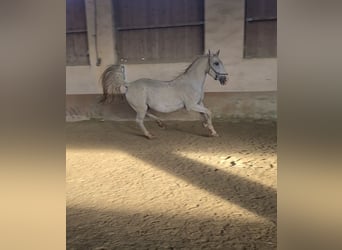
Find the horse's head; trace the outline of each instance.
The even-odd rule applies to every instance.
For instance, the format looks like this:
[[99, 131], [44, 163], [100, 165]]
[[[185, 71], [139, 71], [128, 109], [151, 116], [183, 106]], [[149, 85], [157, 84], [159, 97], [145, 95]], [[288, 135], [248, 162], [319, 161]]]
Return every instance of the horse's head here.
[[213, 54], [212, 54], [209, 49], [208, 56], [208, 61], [209, 67], [208, 74], [214, 79], [219, 81], [221, 85], [225, 85], [227, 81], [228, 77], [228, 73], [226, 71], [222, 62], [219, 58], [219, 56], [220, 50]]

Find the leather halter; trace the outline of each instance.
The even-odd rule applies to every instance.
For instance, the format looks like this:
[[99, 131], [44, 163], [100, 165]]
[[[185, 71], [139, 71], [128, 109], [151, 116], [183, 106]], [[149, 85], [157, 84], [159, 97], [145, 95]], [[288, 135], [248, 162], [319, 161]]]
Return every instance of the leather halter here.
[[217, 80], [219, 76], [225, 76], [229, 74], [227, 73], [221, 73], [217, 71], [211, 66], [210, 59], [210, 54], [208, 60], [209, 68], [208, 72], [209, 74], [211, 69], [215, 74], [215, 78], [213, 79]]

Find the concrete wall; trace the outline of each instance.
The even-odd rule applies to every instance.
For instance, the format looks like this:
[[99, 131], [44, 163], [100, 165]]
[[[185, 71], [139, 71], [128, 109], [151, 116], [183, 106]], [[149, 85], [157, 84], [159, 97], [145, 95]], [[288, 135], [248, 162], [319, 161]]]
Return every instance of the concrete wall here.
[[[274, 92], [238, 92], [212, 93], [206, 93], [204, 103], [212, 112], [214, 119], [229, 120], [266, 120], [275, 120], [276, 116], [276, 97]], [[111, 104], [98, 104], [99, 95], [67, 95], [66, 100], [67, 103], [66, 112], [67, 121], [75, 121], [92, 119], [126, 121], [127, 120], [135, 120], [135, 113], [131, 107], [127, 104], [126, 100], [118, 96], [114, 100]], [[189, 112], [185, 110], [182, 110], [167, 114], [150, 111], [164, 120], [196, 120], [200, 119], [199, 113]]]
[[112, 15], [112, 0], [101, 0], [96, 1], [97, 35], [97, 39], [98, 55], [101, 59], [101, 66], [96, 66], [95, 33], [95, 19], [94, 0], [85, 0], [86, 6], [88, 37], [90, 64], [89, 66], [66, 66], [66, 94], [90, 94], [101, 93], [101, 89], [98, 80], [105, 67], [113, 63], [117, 60], [115, 50], [114, 52], [115, 45], [115, 41], [113, 32], [114, 26]]
[[[205, 48], [214, 51], [221, 49], [220, 56], [230, 76], [228, 85], [223, 87], [208, 76], [205, 86], [205, 92], [221, 93], [220, 99], [222, 103], [221, 107], [229, 105], [233, 108], [239, 108], [229, 98], [234, 91], [241, 101], [245, 98], [250, 110], [245, 109], [247, 116], [252, 116], [253, 112], [255, 117], [267, 117], [272, 113], [272, 119], [276, 118], [277, 64], [277, 58], [259, 59], [243, 59], [244, 33], [244, 0], [205, 0]], [[66, 83], [67, 109], [84, 102], [85, 97], [81, 97], [82, 94], [93, 94], [93, 98], [102, 91], [98, 82], [99, 76], [107, 65], [119, 62], [115, 50], [115, 42], [114, 25], [112, 15], [112, 0], [97, 1], [97, 18], [98, 50], [102, 63], [97, 68], [94, 41], [94, 0], [86, 0], [88, 34], [89, 40], [90, 66], [77, 66], [67, 67]], [[127, 81], [131, 81], [145, 77], [169, 81], [185, 69], [189, 62], [182, 63], [144, 64], [125, 64]], [[222, 117], [231, 117], [224, 108], [216, 110], [216, 114], [221, 113]], [[259, 103], [256, 99], [250, 100], [250, 98], [257, 98], [261, 96], [265, 99]], [[182, 118], [181, 114], [175, 114], [175, 118]], [[88, 113], [99, 112], [91, 109]], [[92, 106], [86, 105], [90, 108], [96, 106], [95, 102]], [[67, 111], [67, 115], [73, 112]], [[113, 119], [113, 115], [107, 117]], [[240, 113], [241, 118], [245, 115]], [[215, 107], [214, 102], [211, 107]], [[253, 103], [259, 107], [254, 107]]]

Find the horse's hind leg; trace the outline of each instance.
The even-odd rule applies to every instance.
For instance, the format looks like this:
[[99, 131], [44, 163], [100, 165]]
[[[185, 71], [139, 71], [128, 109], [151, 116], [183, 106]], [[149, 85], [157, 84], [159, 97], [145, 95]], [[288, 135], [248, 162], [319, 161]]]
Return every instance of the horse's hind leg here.
[[151, 139], [155, 137], [150, 133], [148, 131], [144, 125], [144, 123], [143, 122], [146, 114], [147, 106], [145, 110], [136, 110], [137, 112], [136, 121], [139, 126], [144, 134], [148, 139]]
[[126, 99], [129, 104], [136, 112], [136, 121], [143, 133], [148, 139], [152, 139], [154, 136], [150, 133], [149, 132], [144, 125], [144, 119], [146, 115], [148, 107], [146, 103], [146, 93], [143, 88], [138, 88], [136, 87], [132, 89], [128, 89], [126, 93]]
[[151, 114], [152, 113], [147, 112], [146, 115], [151, 118], [155, 120], [156, 120], [157, 123], [159, 127], [164, 128], [166, 128], [165, 124], [160, 120], [161, 119], [156, 116]]

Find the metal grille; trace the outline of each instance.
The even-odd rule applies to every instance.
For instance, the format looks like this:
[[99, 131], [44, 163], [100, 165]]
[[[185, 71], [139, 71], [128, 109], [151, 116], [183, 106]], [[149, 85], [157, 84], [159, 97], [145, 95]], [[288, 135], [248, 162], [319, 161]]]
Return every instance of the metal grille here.
[[245, 5], [246, 9], [245, 16], [245, 35], [244, 58], [258, 58], [277, 57], [277, 0], [246, 0]]
[[84, 0], [67, 0], [66, 3], [66, 57], [67, 61], [66, 62], [68, 66], [77, 65], [89, 65], [88, 41], [87, 32], [86, 17], [85, 8], [85, 4]]
[[117, 49], [121, 62], [128, 63], [164, 62], [191, 61], [195, 56], [203, 53], [204, 47], [204, 4], [202, 0], [114, 0], [114, 12], [116, 28], [117, 45]]

